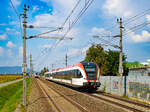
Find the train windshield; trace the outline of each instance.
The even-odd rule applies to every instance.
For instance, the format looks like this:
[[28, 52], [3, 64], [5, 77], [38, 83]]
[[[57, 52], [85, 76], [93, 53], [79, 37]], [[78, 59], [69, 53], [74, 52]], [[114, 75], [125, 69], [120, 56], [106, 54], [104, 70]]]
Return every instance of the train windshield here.
[[90, 63], [86, 62], [88, 63], [82, 62], [83, 65], [86, 73], [87, 75], [87, 79], [90, 80], [96, 80], [96, 78], [97, 68], [95, 63]]

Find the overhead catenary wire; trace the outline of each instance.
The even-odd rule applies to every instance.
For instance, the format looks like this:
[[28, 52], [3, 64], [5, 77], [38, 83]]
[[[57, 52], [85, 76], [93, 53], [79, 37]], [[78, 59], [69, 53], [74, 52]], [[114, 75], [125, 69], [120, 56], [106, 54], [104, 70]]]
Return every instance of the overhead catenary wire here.
[[[150, 12], [150, 8], [148, 9], [147, 9], [137, 14], [132, 17], [125, 20], [124, 19], [124, 24], [127, 25], [132, 22], [138, 19], [139, 19], [147, 14], [149, 14]], [[117, 25], [114, 25], [114, 26], [104, 29], [107, 30], [111, 32], [115, 29], [116, 26], [117, 28]], [[109, 37], [111, 36], [107, 36], [105, 37]], [[112, 29], [112, 30], [111, 31], [111, 29]]]
[[127, 32], [124, 32], [123, 36], [124, 36], [132, 32], [145, 26], [150, 24], [150, 22], [144, 22], [144, 23], [136, 25], [137, 26], [134, 26], [126, 31]]
[[[76, 23], [83, 14], [91, 4], [94, 0], [88, 0], [85, 5], [83, 9], [82, 7], [82, 9], [78, 15], [74, 20], [71, 25], [67, 31], [62, 37], [60, 40], [60, 42], [59, 40], [53, 48], [57, 48], [56, 47], [62, 40], [64, 40], [65, 37]], [[70, 17], [70, 14], [71, 16], [74, 11], [72, 11], [71, 12], [67, 18], [63, 24], [62, 25], [62, 26], [67, 23], [65, 22], [69, 20], [69, 18], [68, 17]], [[80, 0], [79, 0], [73, 9], [74, 10], [76, 9], [80, 2]], [[50, 32], [48, 31], [49, 32], [45, 32], [41, 34], [37, 34], [39, 35], [42, 35]]]
[[22, 30], [21, 23], [21, 19], [20, 15], [14, 5], [12, 1], [13, 0], [10, 0], [11, 5], [14, 11], [18, 17], [19, 21], [20, 29], [21, 33], [21, 37], [23, 35], [22, 31], [23, 32]]
[[88, 0], [85, 5], [82, 9], [78, 14], [78, 15], [74, 20], [70, 26], [67, 30], [66, 32], [62, 37], [62, 39], [57, 42], [55, 47], [56, 49], [56, 45], [57, 47], [61, 41], [64, 40], [64, 39], [66, 36], [77, 22], [84, 13], [92, 3], [94, 0]]
[[[59, 27], [55, 30], [53, 31], [56, 31], [60, 29], [60, 30], [63, 29], [64, 26], [71, 16], [75, 10], [78, 6], [81, 1], [82, 0], [78, 0], [78, 1], [71, 11], [70, 13], [65, 20], [61, 26], [62, 27]], [[35, 35], [36, 36], [47, 34], [53, 32], [51, 30], [46, 32], [45, 32]]]
[[80, 4], [81, 0], [78, 0], [78, 1], [70, 13], [67, 17], [63, 24], [62, 23], [61, 27], [65, 27], [64, 26], [71, 16], [74, 12], [78, 6]]
[[[124, 21], [124, 24], [127, 25], [132, 22], [138, 19], [139, 19], [144, 16], [150, 13], [150, 9], [147, 9], [138, 14]], [[138, 25], [131, 27], [133, 28], [127, 29], [127, 31], [122, 32], [124, 33], [123, 36], [127, 35], [128, 34], [133, 32], [131, 31], [134, 31], [143, 27], [149, 24], [150, 23], [145, 22], [141, 24], [138, 24]], [[104, 36], [101, 35], [101, 37], [109, 37], [111, 36], [106, 36], [102, 35]], [[114, 40], [114, 38], [111, 39]], [[112, 26], [112, 28], [113, 28], [113, 27]], [[112, 35], [112, 37], [113, 37], [113, 36]]]
[[144, 16], [150, 13], [150, 8], [148, 9], [147, 9], [132, 17], [124, 21], [124, 25], [125, 23], [126, 25]]

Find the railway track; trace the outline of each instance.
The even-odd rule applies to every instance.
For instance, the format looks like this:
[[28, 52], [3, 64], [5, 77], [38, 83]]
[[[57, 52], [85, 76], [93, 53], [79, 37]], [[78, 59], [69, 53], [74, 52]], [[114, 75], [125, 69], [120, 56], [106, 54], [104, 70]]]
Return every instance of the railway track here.
[[84, 93], [92, 97], [99, 99], [105, 103], [109, 103], [109, 104], [117, 106], [123, 108], [127, 111], [136, 112], [150, 112], [150, 107], [143, 104], [141, 104], [134, 102], [134, 103], [131, 101], [126, 100], [122, 100], [118, 98], [114, 97], [101, 94], [94, 94]]
[[38, 81], [35, 81], [38, 86], [38, 88], [40, 88], [44, 93], [49, 100], [50, 101], [51, 101], [56, 108], [58, 112], [64, 112], [57, 104], [51, 97], [45, 89], [38, 83], [36, 82]]
[[[150, 112], [150, 105], [143, 104], [138, 102], [134, 102], [134, 101], [123, 98], [116, 97], [111, 95], [96, 93], [88, 93], [84, 91], [80, 91], [76, 89], [72, 88], [68, 87], [70, 88], [66, 88], [68, 86], [62, 86], [61, 84], [55, 83], [58, 87], [59, 85], [59, 88], [65, 88], [69, 91], [71, 88], [71, 90], [75, 90], [76, 91], [81, 93], [79, 94], [84, 94], [87, 98], [91, 98], [90, 97], [94, 99], [96, 100], [94, 101], [98, 101], [99, 99], [99, 101], [112, 106], [116, 107], [117, 109], [121, 109], [127, 112]], [[53, 81], [52, 83], [54, 83]]]
[[100, 95], [106, 96], [112, 98], [114, 98], [118, 100], [124, 101], [129, 103], [134, 104], [141, 107], [146, 108], [150, 111], [150, 105], [149, 104], [145, 104], [138, 102], [128, 99], [122, 98], [115, 96], [114, 96], [107, 94], [102, 94]]
[[[46, 85], [45, 83], [44, 85], [44, 82], [40, 80], [36, 80], [38, 81], [38, 85], [46, 95], [48, 98], [53, 104], [56, 108], [58, 112], [68, 112], [66, 111], [71, 112], [89, 112], [87, 109], [78, 103], [74, 101], [65, 95], [55, 89], [51, 87]], [[62, 98], [64, 99], [63, 102], [63, 105], [60, 105], [60, 101], [61, 103], [62, 101], [61, 102]], [[58, 95], [56, 96], [53, 95], [52, 97], [52, 93], [53, 94], [55, 93]], [[72, 109], [70, 111], [69, 108], [64, 106], [68, 106]], [[69, 102], [71, 104], [66, 103], [68, 104], [64, 103], [65, 102]], [[58, 101], [59, 98], [59, 103]]]

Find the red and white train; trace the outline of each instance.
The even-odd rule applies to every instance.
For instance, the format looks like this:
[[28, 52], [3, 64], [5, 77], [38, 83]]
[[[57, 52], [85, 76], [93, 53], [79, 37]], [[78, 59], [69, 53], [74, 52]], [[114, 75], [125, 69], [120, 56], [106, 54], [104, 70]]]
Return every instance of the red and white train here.
[[95, 63], [91, 62], [80, 62], [80, 63], [75, 65], [66, 67], [64, 68], [60, 68], [52, 71], [46, 72], [44, 77], [46, 78], [44, 79], [50, 80], [61, 83], [74, 87], [87, 87], [89, 89], [98, 89], [96, 88], [100, 87], [99, 76], [100, 71], [98, 66]]

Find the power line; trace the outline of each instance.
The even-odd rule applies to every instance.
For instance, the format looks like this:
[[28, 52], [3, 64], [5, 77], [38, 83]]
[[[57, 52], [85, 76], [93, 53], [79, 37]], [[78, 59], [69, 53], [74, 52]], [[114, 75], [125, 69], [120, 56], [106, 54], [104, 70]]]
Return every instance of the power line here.
[[81, 1], [82, 0], [78, 0], [78, 1], [68, 16], [64, 22], [61, 26], [62, 28], [64, 26], [71, 16], [74, 12], [75, 10], [78, 6]]
[[[124, 20], [124, 24], [126, 25], [144, 16], [145, 16], [145, 15], [150, 13], [150, 9], [147, 9], [134, 16], [126, 20]], [[112, 32], [115, 28], [117, 25], [115, 25], [113, 26], [105, 29], [108, 30]], [[107, 37], [109, 37], [108, 35]], [[112, 29], [113, 30], [111, 30], [111, 29]]]
[[115, 48], [119, 48], [119, 46], [112, 43], [104, 39], [99, 37], [100, 36], [93, 36], [95, 37], [102, 41], [107, 45], [111, 46]]
[[137, 19], [138, 19], [144, 16], [145, 16], [145, 15], [150, 13], [150, 9], [146, 9], [148, 10], [145, 10], [142, 12], [124, 21], [124, 25], [125, 23], [126, 25], [130, 23], [131, 22], [135, 21], [137, 17]]
[[19, 14], [16, 9], [14, 5], [13, 4], [12, 0], [10, 0], [10, 2], [14, 11], [19, 18]]
[[150, 24], [150, 22], [144, 22], [144, 23], [137, 25], [127, 30], [129, 31], [125, 32], [124, 32], [123, 36], [124, 36], [132, 32], [133, 31], [134, 31], [143, 27]]
[[[80, 12], [79, 12], [77, 16], [74, 20], [70, 26], [67, 30], [65, 34], [62, 36], [61, 40], [59, 40], [53, 48], [57, 48], [56, 47], [63, 39], [64, 41], [64, 39], [69, 32], [79, 19], [87, 9], [92, 3], [94, 0], [88, 0], [87, 2], [85, 1], [86, 2], [84, 6]], [[66, 25], [67, 20], [68, 21], [72, 14], [79, 4], [81, 0], [79, 0], [69, 15], [66, 19], [64, 23], [62, 25], [63, 27], [65, 23]], [[39, 34], [37, 35], [42, 35], [50, 32], [48, 31], [49, 32], [45, 32], [41, 34]]]
[[55, 49], [57, 45], [63, 40], [64, 40], [65, 37], [73, 27], [84, 13], [92, 3], [94, 0], [88, 0], [85, 5], [82, 9], [78, 14], [78, 15], [74, 20], [67, 30], [65, 34], [63, 35], [61, 40], [57, 42], [55, 47]]
[[14, 11], [18, 17], [19, 21], [20, 28], [21, 34], [22, 37], [22, 33], [21, 20], [20, 15], [17, 11], [17, 10], [13, 4], [12, 0], [10, 0], [11, 5]]

